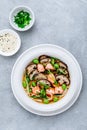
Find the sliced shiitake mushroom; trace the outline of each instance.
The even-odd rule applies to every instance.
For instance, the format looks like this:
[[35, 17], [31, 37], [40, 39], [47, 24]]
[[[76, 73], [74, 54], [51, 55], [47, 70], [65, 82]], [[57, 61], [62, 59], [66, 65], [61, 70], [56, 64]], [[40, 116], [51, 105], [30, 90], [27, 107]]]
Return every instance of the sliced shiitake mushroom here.
[[27, 65], [26, 70], [28, 75], [33, 71], [36, 69], [36, 64], [32, 64], [28, 66]]
[[46, 58], [41, 60], [40, 59], [40, 63], [43, 63], [41, 64], [46, 63], [50, 63], [51, 59], [50, 58]]
[[38, 85], [42, 84], [41, 83], [46, 85], [51, 86], [51, 83], [46, 79], [42, 79], [38, 81], [37, 84]]
[[34, 78], [35, 80], [46, 79], [47, 79], [46, 75], [45, 75], [41, 73], [37, 73]]
[[57, 74], [56, 79], [60, 84], [61, 85], [65, 83], [67, 85], [71, 84], [70, 83], [69, 77], [68, 79], [66, 76], [62, 75], [58, 75]]
[[49, 57], [45, 55], [41, 55], [39, 58], [39, 60], [41, 60], [46, 58]]
[[61, 62], [59, 62], [59, 66], [62, 68], [63, 68], [67, 69], [67, 65], [65, 63]]
[[32, 78], [35, 77], [36, 74], [37, 76], [39, 72], [37, 70], [33, 70], [31, 74], [30, 72], [30, 80], [34, 79]]
[[39, 59], [40, 63], [45, 64], [50, 63], [51, 59], [51, 58], [48, 57], [50, 56], [43, 55], [39, 57]]

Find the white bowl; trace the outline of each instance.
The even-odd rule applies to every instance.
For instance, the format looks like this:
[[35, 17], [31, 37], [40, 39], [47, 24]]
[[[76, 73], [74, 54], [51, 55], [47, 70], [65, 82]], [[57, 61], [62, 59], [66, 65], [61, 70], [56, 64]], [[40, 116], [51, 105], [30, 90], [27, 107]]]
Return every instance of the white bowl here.
[[[23, 5], [19, 5], [21, 6], [18, 6], [12, 9], [11, 13], [10, 11], [9, 19], [11, 26], [15, 29], [19, 31], [25, 31], [31, 28], [33, 25], [35, 21], [35, 17], [33, 11], [28, 7]], [[20, 11], [23, 10], [29, 12], [30, 16], [31, 16], [32, 20], [31, 20], [29, 25], [25, 26], [25, 28], [19, 28], [15, 22], [14, 21], [14, 16], [16, 16], [19, 11]]]
[[21, 40], [19, 35], [14, 31], [10, 29], [4, 29], [0, 31], [0, 35], [8, 33], [12, 34], [17, 38], [18, 42], [16, 48], [16, 49], [11, 52], [7, 53], [8, 52], [4, 52], [0, 50], [0, 55], [7, 56], [11, 56], [18, 52], [19, 48], [20, 50], [21, 44]]
[[[82, 73], [80, 67], [78, 63], [74, 57], [73, 55], [63, 48], [55, 45], [47, 44], [43, 44], [45, 45], [39, 45], [31, 48], [25, 51], [17, 60], [13, 68], [11, 76], [11, 83], [13, 92], [15, 97], [22, 106], [27, 110], [35, 114], [41, 115], [44, 116], [49, 116], [58, 114], [63, 112], [73, 105], [74, 101], [75, 102], [79, 95], [82, 87]], [[22, 86], [22, 79], [23, 73], [25, 68], [32, 59], [44, 54], [47, 55], [54, 57], [56, 57], [60, 59], [67, 64], [69, 69], [71, 81], [70, 87], [67, 93], [64, 98], [63, 98], [59, 101], [55, 103], [51, 104], [41, 104], [34, 101], [30, 98], [27, 95], [24, 90]]]

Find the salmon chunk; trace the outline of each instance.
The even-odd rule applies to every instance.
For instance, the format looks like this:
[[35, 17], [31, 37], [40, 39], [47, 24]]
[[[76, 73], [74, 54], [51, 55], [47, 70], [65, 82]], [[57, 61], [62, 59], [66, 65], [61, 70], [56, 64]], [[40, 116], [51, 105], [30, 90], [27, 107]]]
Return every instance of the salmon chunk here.
[[62, 87], [55, 87], [55, 94], [63, 94], [64, 90], [63, 91]]
[[38, 71], [40, 72], [44, 72], [45, 70], [43, 65], [42, 64], [38, 64], [37, 67]]
[[54, 88], [50, 88], [46, 90], [46, 93], [49, 94], [54, 94], [55, 92], [54, 93]]
[[54, 70], [54, 67], [49, 63], [48, 63], [45, 68], [48, 70]]
[[35, 86], [37, 87], [33, 87], [32, 90], [33, 94], [34, 94], [40, 93], [40, 89], [39, 86]]

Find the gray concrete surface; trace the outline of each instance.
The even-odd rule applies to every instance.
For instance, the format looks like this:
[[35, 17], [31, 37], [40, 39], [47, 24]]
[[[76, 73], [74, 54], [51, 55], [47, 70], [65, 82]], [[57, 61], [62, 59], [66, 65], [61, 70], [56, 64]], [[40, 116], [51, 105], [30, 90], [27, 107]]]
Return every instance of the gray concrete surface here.
[[[54, 130], [87, 130], [87, 0], [20, 0], [0, 0], [0, 29], [8, 28], [12, 29], [10, 25], [9, 24], [8, 17], [11, 10], [14, 7], [21, 4], [31, 7], [35, 14], [36, 20], [35, 24], [32, 29], [26, 32], [18, 32], [22, 40], [22, 45], [20, 51], [15, 55], [11, 57], [4, 57], [0, 56], [0, 130]], [[35, 45], [41, 44], [45, 44], [44, 43], [54, 44], [59, 45], [70, 51], [76, 58], [78, 61], [81, 67], [83, 74], [83, 88], [81, 92], [80, 96], [76, 102], [70, 109], [63, 113], [62, 114], [51, 117], [43, 117], [29, 113], [20, 106], [14, 97], [14, 96], [11, 89], [10, 78], [12, 67], [19, 55], [27, 49]]]

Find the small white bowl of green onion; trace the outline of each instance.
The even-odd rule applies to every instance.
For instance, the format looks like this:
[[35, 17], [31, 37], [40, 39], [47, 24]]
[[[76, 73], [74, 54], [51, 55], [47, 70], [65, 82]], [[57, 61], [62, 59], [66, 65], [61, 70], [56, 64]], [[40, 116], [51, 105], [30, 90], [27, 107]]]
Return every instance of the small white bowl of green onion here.
[[29, 7], [20, 5], [21, 6], [18, 6], [12, 9], [11, 13], [10, 11], [9, 19], [11, 26], [15, 29], [19, 31], [25, 31], [31, 28], [33, 25], [35, 21], [35, 17], [33, 12]]

